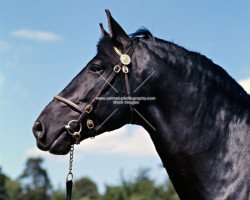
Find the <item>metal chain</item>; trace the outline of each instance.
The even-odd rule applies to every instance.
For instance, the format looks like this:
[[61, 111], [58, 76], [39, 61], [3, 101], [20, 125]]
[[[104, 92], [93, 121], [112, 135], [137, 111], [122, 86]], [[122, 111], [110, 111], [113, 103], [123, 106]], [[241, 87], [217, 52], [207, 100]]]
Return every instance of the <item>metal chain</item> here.
[[[69, 180], [73, 180], [73, 172], [72, 174], [73, 161], [74, 147], [74, 145], [71, 145], [70, 153], [69, 166], [69, 172], [68, 172], [66, 180], [69, 181]], [[69, 179], [70, 178], [72, 179]]]

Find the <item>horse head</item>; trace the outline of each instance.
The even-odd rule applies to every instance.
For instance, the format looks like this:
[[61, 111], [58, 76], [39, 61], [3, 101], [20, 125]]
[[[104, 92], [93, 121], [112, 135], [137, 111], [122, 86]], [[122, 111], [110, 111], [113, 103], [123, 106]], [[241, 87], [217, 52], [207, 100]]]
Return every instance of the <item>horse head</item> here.
[[[129, 36], [115, 20], [107, 9], [106, 11], [107, 19], [108, 19], [109, 33], [105, 31], [102, 24], [100, 24], [101, 32], [101, 38], [97, 46], [97, 54], [88, 63], [83, 69], [43, 110], [33, 126], [33, 132], [37, 140], [37, 146], [43, 150], [48, 150], [52, 153], [57, 154], [64, 154], [68, 153], [72, 144], [77, 143], [87, 138], [96, 136], [96, 135], [119, 128], [128, 123], [136, 123], [132, 120], [135, 107], [131, 95], [145, 78], [152, 73], [153, 69], [146, 70], [147, 63], [149, 59], [139, 52], [143, 51], [138, 44], [140, 39], [134, 35]], [[136, 91], [137, 96], [144, 95], [149, 95], [149, 88], [146, 89], [141, 88]], [[145, 38], [151, 35], [143, 33]]]

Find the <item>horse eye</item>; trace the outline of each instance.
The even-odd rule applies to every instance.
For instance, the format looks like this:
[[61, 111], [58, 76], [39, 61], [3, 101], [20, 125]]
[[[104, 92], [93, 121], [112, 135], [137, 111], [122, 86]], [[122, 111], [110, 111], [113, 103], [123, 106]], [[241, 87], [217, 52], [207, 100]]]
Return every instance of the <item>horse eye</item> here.
[[104, 71], [104, 67], [96, 64], [94, 64], [90, 66], [90, 71], [94, 72], [101, 73]]

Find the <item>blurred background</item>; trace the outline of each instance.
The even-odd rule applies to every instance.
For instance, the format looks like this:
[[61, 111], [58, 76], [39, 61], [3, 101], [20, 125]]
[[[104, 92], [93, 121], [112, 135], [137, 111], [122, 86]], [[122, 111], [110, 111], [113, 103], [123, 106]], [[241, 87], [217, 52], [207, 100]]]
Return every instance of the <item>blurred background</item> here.
[[[9, 1], [0, 1], [0, 163], [2, 180], [18, 194], [26, 195], [36, 188], [42, 187], [51, 198], [58, 199], [64, 190], [65, 179], [68, 168], [68, 156], [57, 156], [38, 150], [31, 129], [36, 118], [54, 95], [59, 93], [67, 84], [86, 64], [96, 54], [96, 45], [100, 37], [99, 23], [102, 22], [107, 29], [107, 22], [104, 10], [109, 8], [113, 16], [128, 33], [134, 32], [142, 26], [148, 28], [155, 36], [178, 44], [190, 50], [200, 52], [221, 66], [250, 93], [250, 39], [250, 2], [246, 0], [230, 1], [206, 1], [192, 0], [188, 1], [160, 0], [117, 1], [113, 0], [101, 1], [83, 1], [79, 0], [71, 1], [63, 0], [59, 1], [47, 0], [40, 1], [26, 0], [21, 1], [13, 0]], [[88, 188], [97, 196], [76, 193], [76, 199], [98, 199], [102, 197], [110, 200], [109, 194], [113, 199], [147, 199], [141, 196], [145, 195], [150, 199], [159, 199], [176, 198], [168, 181], [168, 177], [149, 137], [145, 130], [138, 126], [126, 126], [118, 130], [84, 141], [80, 145], [75, 147], [75, 156], [73, 170], [74, 178], [79, 181], [79, 188], [83, 187]], [[12, 196], [7, 199], [24, 199], [24, 197]], [[0, 193], [4, 194], [4, 188], [0, 184]], [[141, 194], [140, 191], [151, 191], [151, 193]], [[36, 181], [35, 176], [37, 172], [39, 176]], [[132, 192], [136, 194], [131, 198]]]

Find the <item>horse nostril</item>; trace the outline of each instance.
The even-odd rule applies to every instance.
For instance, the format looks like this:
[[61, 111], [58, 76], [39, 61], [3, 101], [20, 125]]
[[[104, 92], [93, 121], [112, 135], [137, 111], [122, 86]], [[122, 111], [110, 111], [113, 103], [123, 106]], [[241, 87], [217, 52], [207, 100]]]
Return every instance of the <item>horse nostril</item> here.
[[42, 139], [44, 137], [45, 133], [45, 129], [43, 124], [41, 123], [43, 122], [37, 121], [33, 126], [32, 130], [34, 135], [37, 139]]

